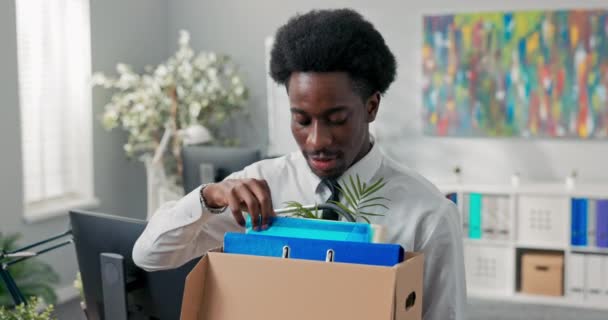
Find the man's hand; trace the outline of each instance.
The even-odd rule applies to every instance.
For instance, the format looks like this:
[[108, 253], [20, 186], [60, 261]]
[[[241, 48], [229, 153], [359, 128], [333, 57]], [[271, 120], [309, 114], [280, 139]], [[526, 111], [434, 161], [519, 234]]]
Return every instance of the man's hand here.
[[271, 218], [275, 216], [273, 208], [270, 190], [265, 180], [251, 179], [229, 179], [221, 182], [208, 185], [203, 191], [203, 196], [208, 206], [213, 207], [229, 207], [235, 219], [241, 226], [245, 226], [245, 220], [242, 214], [242, 210], [248, 212], [251, 218], [252, 223], [254, 230], [259, 230], [260, 225], [263, 229], [267, 228]]

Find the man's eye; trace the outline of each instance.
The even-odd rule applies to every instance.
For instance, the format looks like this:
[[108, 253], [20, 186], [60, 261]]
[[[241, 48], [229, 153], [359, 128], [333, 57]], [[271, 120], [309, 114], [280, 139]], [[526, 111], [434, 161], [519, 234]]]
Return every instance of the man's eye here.
[[295, 122], [300, 125], [304, 126], [309, 125], [311, 121], [310, 118], [299, 114], [293, 114], [292, 118], [294, 122]]
[[348, 120], [348, 116], [344, 114], [341, 114], [337, 115], [333, 115], [329, 117], [329, 123], [335, 125], [340, 125], [344, 124]]

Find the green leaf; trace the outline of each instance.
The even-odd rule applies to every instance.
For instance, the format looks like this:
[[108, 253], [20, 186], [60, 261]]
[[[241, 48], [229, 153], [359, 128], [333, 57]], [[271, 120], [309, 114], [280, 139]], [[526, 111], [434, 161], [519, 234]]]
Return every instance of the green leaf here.
[[370, 198], [363, 201], [359, 204], [362, 205], [373, 201], [384, 200], [389, 201], [391, 200], [385, 197], [377, 196], [379, 197]]
[[385, 214], [370, 213], [368, 212], [359, 212], [359, 215], [362, 216], [384, 216]]
[[360, 216], [358, 217], [364, 220], [369, 224], [372, 222], [366, 217], [364, 216]]
[[384, 178], [379, 178], [378, 180], [374, 182], [366, 188], [366, 192], [371, 189], [382, 183], [383, 179]]
[[[337, 201], [333, 201], [333, 200], [329, 202], [333, 204], [334, 204], [341, 208], [343, 210], [349, 213], [355, 217], [357, 216], [357, 214], [343, 204]], [[343, 215], [342, 213], [338, 212], [337, 212], [338, 214]]]
[[298, 202], [294, 201], [287, 201], [283, 203], [285, 204], [283, 205], [287, 205], [285, 206], [289, 207], [301, 208], [304, 206]]
[[386, 205], [378, 203], [373, 203], [375, 204], [370, 204], [363, 206], [361, 206], [357, 208], [358, 210], [359, 211], [366, 208], [377, 207], [382, 207], [388, 210], [389, 209]]
[[351, 196], [350, 192], [345, 192], [344, 188], [338, 187], [337, 188], [344, 197], [345, 199], [354, 210], [356, 207], [356, 205], [352, 198], [351, 199], [352, 195]]
[[318, 208], [316, 205], [314, 209], [310, 209], [304, 208], [304, 206], [298, 202], [294, 201], [288, 201], [283, 203], [288, 207], [293, 208], [297, 210], [291, 214], [293, 216], [312, 219], [318, 219]]
[[355, 185], [355, 183], [352, 176], [349, 176], [349, 178], [350, 184], [353, 190], [351, 190], [355, 193], [357, 201], [358, 203], [361, 196], [357, 189]]
[[361, 183], [360, 178], [358, 174], [356, 174], [356, 178], [358, 190], [358, 193], [361, 194], [363, 193], [363, 187]]
[[342, 189], [347, 192], [342, 194], [347, 195], [350, 197], [352, 205], [352, 209], [355, 210], [357, 206], [356, 204], [358, 201], [358, 197], [355, 197], [355, 196], [351, 190], [349, 189], [347, 184], [345, 183], [343, 188]]
[[374, 193], [383, 188], [386, 184], [387, 183], [383, 183], [383, 178], [380, 179], [366, 190], [362, 196], [362, 198], [364, 198]]

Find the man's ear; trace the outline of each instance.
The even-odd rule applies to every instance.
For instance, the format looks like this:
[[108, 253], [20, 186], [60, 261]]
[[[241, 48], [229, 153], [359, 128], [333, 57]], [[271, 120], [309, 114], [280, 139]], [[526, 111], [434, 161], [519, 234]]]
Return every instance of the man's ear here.
[[378, 111], [381, 98], [380, 92], [376, 92], [370, 96], [366, 102], [366, 110], [367, 122], [370, 123], [374, 121], [376, 117]]

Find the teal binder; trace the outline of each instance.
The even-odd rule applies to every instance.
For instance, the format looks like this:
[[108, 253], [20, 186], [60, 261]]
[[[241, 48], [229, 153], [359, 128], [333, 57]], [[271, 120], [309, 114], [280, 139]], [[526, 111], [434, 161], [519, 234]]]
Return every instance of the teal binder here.
[[246, 233], [251, 233], [270, 236], [279, 236], [295, 238], [320, 239], [327, 240], [352, 241], [357, 242], [372, 242], [374, 234], [373, 229], [369, 223], [359, 223], [328, 220], [285, 217], [280, 216], [273, 218], [269, 228], [265, 230], [256, 231], [252, 230], [251, 220], [247, 215], [246, 222]]
[[482, 195], [478, 193], [471, 193], [469, 203], [469, 238], [474, 239], [481, 239], [482, 233], [482, 214], [481, 216], [482, 208]]

